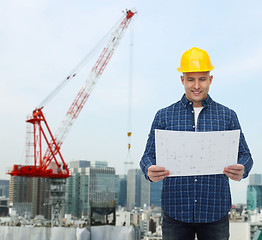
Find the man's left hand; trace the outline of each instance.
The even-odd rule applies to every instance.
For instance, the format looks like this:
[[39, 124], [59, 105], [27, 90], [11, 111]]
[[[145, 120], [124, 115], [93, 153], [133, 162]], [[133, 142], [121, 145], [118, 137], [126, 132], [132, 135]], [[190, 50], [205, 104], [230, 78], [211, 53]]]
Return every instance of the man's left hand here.
[[223, 173], [227, 176], [232, 180], [239, 181], [242, 179], [244, 172], [244, 166], [240, 164], [235, 164], [237, 165], [232, 165], [224, 168], [224, 169]]

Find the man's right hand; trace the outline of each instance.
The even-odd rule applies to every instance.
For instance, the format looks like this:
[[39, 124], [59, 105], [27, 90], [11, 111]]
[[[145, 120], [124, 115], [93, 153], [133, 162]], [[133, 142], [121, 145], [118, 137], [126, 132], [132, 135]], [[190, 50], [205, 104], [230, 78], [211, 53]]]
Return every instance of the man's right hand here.
[[166, 171], [164, 167], [156, 166], [158, 165], [153, 165], [148, 168], [148, 176], [150, 180], [154, 182], [158, 182], [158, 181], [162, 180], [168, 176], [169, 176], [169, 172], [167, 169]]

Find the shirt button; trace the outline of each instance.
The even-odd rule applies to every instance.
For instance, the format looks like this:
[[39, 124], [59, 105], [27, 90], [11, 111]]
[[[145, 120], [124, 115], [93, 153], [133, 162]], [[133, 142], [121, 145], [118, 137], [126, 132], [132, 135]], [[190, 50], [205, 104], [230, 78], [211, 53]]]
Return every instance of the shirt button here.
[[199, 180], [195, 179], [195, 183], [196, 182]]
[[194, 111], [191, 112], [194, 113]]
[[197, 203], [197, 200], [195, 200], [195, 203]]
[[195, 128], [194, 124], [193, 127], [194, 128]]
[[192, 105], [192, 102], [190, 102], [190, 105]]

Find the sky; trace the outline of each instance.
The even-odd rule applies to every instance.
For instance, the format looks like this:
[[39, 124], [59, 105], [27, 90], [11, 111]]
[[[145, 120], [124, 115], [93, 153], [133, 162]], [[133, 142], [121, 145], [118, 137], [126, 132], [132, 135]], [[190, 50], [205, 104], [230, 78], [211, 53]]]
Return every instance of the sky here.
[[[237, 113], [240, 123], [254, 160], [254, 166], [251, 173], [262, 173], [262, 156], [261, 123], [262, 113], [258, 104], [261, 100], [260, 88], [262, 63], [261, 59], [262, 51], [262, 28], [261, 1], [206, 1], [170, 1], [138, 1], [132, 0], [90, 1], [12, 0], [8, 1], [0, 0], [0, 53], [1, 80], [0, 98], [0, 179], [10, 179], [6, 172], [14, 164], [25, 164], [26, 118], [45, 98], [97, 44], [103, 37], [123, 16], [125, 9], [135, 9], [137, 13], [83, 109], [63, 143], [61, 151], [66, 162], [74, 160], [107, 161], [109, 166], [116, 168], [116, 174], [126, 173], [125, 161], [133, 161], [133, 168], [139, 168], [139, 162], [144, 150], [148, 134], [156, 111], [179, 100], [184, 92], [177, 69], [182, 53], [192, 47], [197, 47], [207, 50], [215, 67], [212, 73], [214, 77], [210, 90], [211, 97], [216, 101], [232, 109]], [[94, 57], [79, 78], [70, 82], [54, 99], [44, 106], [43, 111], [53, 133], [58, 128], [67, 111], [88, 75], [89, 68], [93, 66], [96, 60]], [[231, 182], [233, 203], [245, 203], [248, 178], [239, 182]], [[132, 76], [132, 108], [128, 107], [130, 73], [129, 69], [130, 63], [133, 67]], [[128, 140], [127, 133], [130, 129], [132, 133], [130, 154], [127, 149]], [[133, 49], [133, 58], [130, 57], [130, 49]], [[127, 127], [130, 119], [132, 128]], [[131, 117], [127, 116], [130, 109]], [[130, 40], [133, 35], [132, 45]]]

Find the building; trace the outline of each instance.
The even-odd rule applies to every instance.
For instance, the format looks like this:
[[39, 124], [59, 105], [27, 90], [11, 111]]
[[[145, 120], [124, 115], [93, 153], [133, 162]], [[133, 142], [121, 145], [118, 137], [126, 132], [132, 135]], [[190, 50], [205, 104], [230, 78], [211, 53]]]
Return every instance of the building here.
[[116, 181], [117, 197], [117, 205], [122, 207], [126, 207], [127, 193], [127, 175], [117, 175], [116, 177]]
[[0, 217], [6, 217], [8, 214], [9, 195], [9, 180], [0, 180]]
[[86, 168], [90, 167], [90, 163], [91, 165], [90, 161], [82, 160], [79, 160], [75, 161], [71, 161], [69, 164], [69, 168], [73, 169], [74, 168]]
[[150, 205], [159, 206], [157, 207], [161, 206], [161, 197], [162, 185], [162, 181], [157, 181], [159, 182], [150, 182]]
[[262, 174], [251, 174], [249, 177], [249, 185], [262, 185]]
[[130, 169], [128, 170], [127, 181], [127, 210], [131, 211], [133, 208], [138, 207], [143, 208], [145, 204], [146, 205], [150, 205], [150, 182], [146, 180], [141, 170], [139, 169]]
[[[8, 216], [8, 198], [7, 198], [4, 196], [0, 196], [0, 217], [4, 217]], [[0, 221], [1, 223], [1, 219]]]
[[250, 238], [250, 224], [247, 222], [230, 222], [230, 239], [234, 240], [248, 240], [253, 238]]
[[251, 174], [249, 178], [249, 184], [247, 190], [247, 206], [248, 210], [253, 210], [257, 209], [262, 208], [262, 175], [260, 174]]
[[51, 208], [49, 204], [50, 192], [50, 178], [44, 178], [32, 177], [32, 178], [16, 176], [11, 176], [9, 196], [9, 204], [12, 208], [16, 210], [17, 214], [21, 216], [30, 215], [33, 219], [37, 215], [43, 215], [47, 219], [51, 219]]
[[9, 196], [9, 180], [0, 180], [0, 198], [1, 196], [6, 197], [8, 198]]
[[247, 194], [247, 202], [248, 210], [253, 210], [258, 208], [262, 208], [262, 184], [261, 186], [257, 185], [248, 185]]
[[92, 162], [88, 161], [75, 161], [69, 164], [69, 169], [71, 177], [67, 180], [66, 189], [66, 205], [65, 214], [71, 214], [76, 217], [79, 218], [86, 216], [90, 216], [91, 207], [97, 208], [101, 207], [108, 207], [109, 205], [114, 208], [117, 194], [115, 184], [115, 169], [111, 167], [108, 167], [107, 162], [96, 161]]

